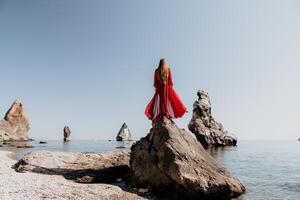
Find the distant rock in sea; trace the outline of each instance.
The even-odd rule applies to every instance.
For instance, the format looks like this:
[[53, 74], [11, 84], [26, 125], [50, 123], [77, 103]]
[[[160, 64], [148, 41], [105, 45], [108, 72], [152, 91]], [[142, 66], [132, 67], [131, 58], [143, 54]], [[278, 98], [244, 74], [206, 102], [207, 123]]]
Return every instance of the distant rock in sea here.
[[69, 126], [65, 126], [63, 130], [64, 132], [64, 140], [65, 142], [70, 141], [71, 130], [70, 130]]
[[121, 128], [118, 133], [117, 137], [116, 138], [117, 141], [130, 141], [132, 140], [132, 136], [130, 131], [126, 123], [123, 123], [122, 127]]
[[155, 124], [148, 135], [135, 143], [131, 148], [130, 163], [131, 183], [132, 187], [143, 188], [150, 188], [155, 191], [165, 195], [171, 199], [230, 199], [238, 196], [244, 192], [245, 188], [239, 180], [235, 178], [211, 156], [205, 150], [199, 142], [194, 139], [190, 133], [183, 129], [179, 129], [173, 121], [164, 117]]
[[188, 127], [191, 132], [194, 133], [197, 139], [205, 148], [210, 147], [231, 146], [235, 146], [237, 143], [237, 137], [233, 134], [229, 133], [225, 131], [223, 125], [215, 120], [212, 116], [211, 111], [211, 104], [210, 99], [207, 92], [202, 90], [197, 91], [198, 98], [199, 99], [195, 101], [193, 105], [193, 114], [192, 118], [189, 123]]
[[4, 119], [0, 120], [0, 141], [28, 141], [29, 139], [29, 128], [30, 130], [29, 123], [29, 119], [25, 111], [24, 106], [22, 102], [18, 100], [16, 100], [12, 105], [5, 115]]
[[25, 155], [14, 166], [17, 172], [33, 172], [45, 174], [59, 175], [63, 175], [65, 178], [79, 182], [97, 183], [104, 182], [104, 183], [113, 182], [120, 178], [125, 180], [128, 176], [129, 170], [129, 152], [125, 150], [116, 150], [112, 151], [99, 153], [81, 152], [61, 152], [39, 151], [32, 152]]

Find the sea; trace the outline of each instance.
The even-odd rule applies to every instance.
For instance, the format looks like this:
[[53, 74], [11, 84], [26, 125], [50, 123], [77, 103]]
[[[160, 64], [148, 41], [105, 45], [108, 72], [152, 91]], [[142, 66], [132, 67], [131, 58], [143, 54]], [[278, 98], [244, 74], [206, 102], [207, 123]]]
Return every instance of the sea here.
[[[206, 150], [215, 158], [245, 185], [247, 192], [240, 198], [247, 200], [296, 200], [300, 199], [300, 142], [296, 141], [271, 141], [239, 140], [237, 147], [224, 147]], [[100, 152], [118, 149], [130, 149], [133, 142], [120, 142], [104, 140], [75, 140], [65, 143], [62, 141], [51, 140], [44, 144], [39, 144], [39, 141], [32, 141], [33, 148], [23, 149], [18, 149], [11, 147], [4, 147], [5, 150], [10, 149], [15, 152], [13, 158], [17, 160], [21, 158], [27, 152], [39, 150], [75, 152]]]

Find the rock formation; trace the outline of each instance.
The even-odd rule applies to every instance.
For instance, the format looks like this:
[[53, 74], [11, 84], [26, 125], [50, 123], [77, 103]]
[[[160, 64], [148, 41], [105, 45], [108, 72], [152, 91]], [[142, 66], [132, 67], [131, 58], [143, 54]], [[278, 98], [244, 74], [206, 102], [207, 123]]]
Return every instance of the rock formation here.
[[0, 141], [27, 141], [29, 138], [29, 120], [26, 113], [25, 112], [24, 106], [22, 102], [18, 100], [16, 100], [12, 105], [5, 115], [4, 119], [0, 120]]
[[65, 143], [66, 141], [70, 141], [71, 130], [70, 130], [69, 126], [65, 126], [63, 132], [64, 130], [64, 139]]
[[131, 183], [133, 187], [140, 187], [145, 188], [149, 187], [155, 191], [165, 193], [169, 197], [181, 199], [185, 198], [190, 199], [230, 199], [238, 196], [245, 191], [245, 187], [241, 184], [239, 180], [231, 176], [230, 173], [205, 151], [201, 144], [194, 139], [191, 134], [183, 129], [179, 129], [174, 122], [164, 117], [151, 129], [148, 135], [135, 143], [131, 148], [130, 162], [131, 178]]
[[189, 130], [194, 133], [198, 141], [206, 148], [211, 146], [215, 147], [226, 146], [234, 146], [237, 144], [237, 140], [236, 136], [225, 131], [222, 124], [217, 122], [212, 116], [211, 111], [211, 104], [210, 99], [207, 92], [200, 90], [197, 93], [199, 99], [195, 101], [193, 105], [193, 115], [188, 126]]
[[27, 154], [14, 165], [14, 168], [19, 172], [24, 172], [28, 171], [45, 174], [63, 175], [65, 178], [81, 182], [104, 182], [104, 183], [116, 181], [118, 178], [124, 179], [128, 176], [129, 170], [129, 152], [124, 150], [115, 150], [113, 151], [100, 153], [76, 152], [61, 152], [39, 151], [32, 152]]
[[130, 141], [132, 140], [131, 133], [127, 125], [125, 124], [127, 123], [123, 123], [122, 127], [121, 128], [118, 133], [118, 134], [116, 138], [117, 141]]

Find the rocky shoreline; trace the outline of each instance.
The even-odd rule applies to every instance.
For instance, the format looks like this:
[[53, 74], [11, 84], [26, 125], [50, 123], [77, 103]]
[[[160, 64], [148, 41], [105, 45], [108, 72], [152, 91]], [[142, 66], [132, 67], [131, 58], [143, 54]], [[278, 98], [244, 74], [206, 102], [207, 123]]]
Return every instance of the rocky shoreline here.
[[[195, 134], [196, 140], [190, 132], [180, 128], [170, 119], [163, 117], [151, 128], [148, 134], [133, 144], [130, 150], [118, 149], [101, 153], [87, 152], [65, 152], [43, 151], [31, 151], [17, 161], [12, 159], [12, 153], [7, 151], [0, 151], [0, 158], [2, 162], [0, 166], [0, 197], [4, 199], [114, 199], [213, 199], [230, 199], [237, 198], [245, 192], [245, 186], [207, 152], [204, 148], [236, 145], [237, 141], [236, 137], [224, 130], [223, 126], [212, 118], [210, 99], [206, 92], [198, 90], [198, 100], [194, 103], [193, 116], [189, 125], [190, 131]], [[3, 147], [12, 150], [20, 148], [34, 148], [29, 142], [29, 120], [25, 112], [23, 104], [19, 101], [15, 101], [4, 117], [0, 122], [0, 139]], [[116, 138], [117, 141], [132, 141], [131, 132], [124, 122]], [[71, 132], [67, 125], [64, 129], [64, 141], [69, 141]], [[41, 145], [48, 142], [40, 141]]]
[[0, 183], [0, 195], [1, 199], [9, 199], [18, 200], [29, 199], [33, 200], [46, 199], [58, 199], [62, 200], [79, 199], [87, 200], [94, 199], [115, 200], [120, 199], [131, 200], [139, 200], [146, 199], [131, 192], [124, 191], [121, 187], [110, 184], [85, 184], [77, 183], [73, 181], [65, 179], [62, 175], [49, 175], [30, 172], [22, 173], [17, 172], [12, 167], [17, 161], [11, 158], [13, 153], [8, 151], [4, 151], [0, 151], [0, 176], [1, 174]]
[[[33, 151], [24, 155], [19, 161], [9, 158], [7, 151], [1, 151], [0, 159], [6, 162], [6, 166], [0, 166], [0, 171], [4, 172], [0, 178], [5, 180], [2, 184], [8, 183], [12, 187], [7, 190], [14, 199], [20, 199], [21, 194], [31, 199], [132, 199], [200, 199], [230, 199], [238, 197], [245, 192], [245, 188], [241, 182], [230, 174], [225, 168], [209, 155], [199, 142], [192, 137], [191, 133], [183, 129], [178, 128], [174, 122], [164, 117], [151, 129], [149, 134], [138, 141], [131, 147], [131, 151], [118, 149], [111, 151], [99, 153], [87, 152], [67, 152]], [[58, 188], [60, 193], [48, 194]], [[1, 189], [0, 195], [5, 193], [7, 189]], [[74, 192], [70, 189], [74, 187]], [[18, 187], [21, 182], [22, 186]]]

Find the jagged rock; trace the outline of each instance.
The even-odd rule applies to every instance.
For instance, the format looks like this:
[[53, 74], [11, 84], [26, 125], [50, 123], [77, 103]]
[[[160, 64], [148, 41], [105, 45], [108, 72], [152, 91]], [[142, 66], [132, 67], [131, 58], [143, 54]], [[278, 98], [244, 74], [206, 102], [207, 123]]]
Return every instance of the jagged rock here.
[[123, 123], [122, 127], [121, 128], [118, 133], [118, 134], [116, 138], [117, 141], [130, 141], [132, 140], [131, 133], [127, 125], [125, 124], [127, 123]]
[[63, 175], [65, 178], [78, 181], [79, 182], [102, 182], [106, 183], [109, 182], [114, 181], [119, 178], [125, 179], [128, 175], [129, 171], [129, 152], [124, 150], [116, 150], [102, 153], [76, 152], [61, 152], [39, 151], [32, 152], [25, 155], [14, 166], [17, 172], [24, 172], [29, 171], [38, 173], [47, 174]]
[[30, 127], [29, 126], [29, 120], [26, 113], [25, 112], [24, 106], [22, 102], [18, 100], [16, 100], [12, 105], [5, 115], [4, 119], [0, 120], [0, 141], [25, 141], [29, 140], [29, 131]]
[[235, 135], [225, 131], [223, 125], [215, 120], [212, 116], [211, 111], [211, 104], [210, 99], [207, 92], [200, 90], [197, 93], [199, 99], [195, 101], [193, 105], [193, 115], [188, 126], [189, 130], [194, 133], [198, 141], [206, 148], [211, 146], [215, 147], [226, 146], [235, 146], [237, 143], [237, 139]]
[[131, 183], [133, 187], [142, 188], [150, 188], [157, 192], [163, 193], [169, 197], [181, 199], [185, 198], [190, 199], [229, 199], [238, 196], [244, 192], [245, 188], [239, 180], [231, 176], [229, 172], [216, 161], [213, 157], [208, 154], [199, 142], [194, 139], [190, 133], [183, 129], [179, 129], [173, 121], [163, 117], [150, 131], [148, 135], [135, 143], [131, 148], [130, 162], [131, 178]]
[[64, 129], [64, 139], [65, 143], [66, 141], [70, 141], [71, 130], [70, 130], [69, 126], [65, 126]]

